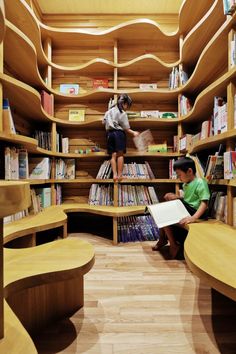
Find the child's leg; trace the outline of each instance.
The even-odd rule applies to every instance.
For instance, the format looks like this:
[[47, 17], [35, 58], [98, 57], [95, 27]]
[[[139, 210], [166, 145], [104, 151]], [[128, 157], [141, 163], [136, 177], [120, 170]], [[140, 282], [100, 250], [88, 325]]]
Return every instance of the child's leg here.
[[167, 226], [163, 228], [168, 239], [170, 244], [170, 254], [172, 259], [174, 259], [177, 255], [180, 248], [180, 246], [176, 243], [173, 232], [172, 228], [169, 226]]
[[163, 229], [160, 229], [160, 234], [159, 239], [157, 243], [152, 248], [153, 251], [158, 251], [168, 243], [167, 238]]
[[122, 180], [122, 176], [124, 163], [124, 157], [123, 152], [118, 152], [117, 155], [117, 168], [118, 172], [117, 170], [118, 179], [121, 180]]
[[113, 180], [116, 181], [117, 181], [118, 177], [117, 176], [117, 160], [116, 162], [117, 157], [117, 153], [116, 152], [112, 153], [111, 161], [110, 159], [113, 175]]

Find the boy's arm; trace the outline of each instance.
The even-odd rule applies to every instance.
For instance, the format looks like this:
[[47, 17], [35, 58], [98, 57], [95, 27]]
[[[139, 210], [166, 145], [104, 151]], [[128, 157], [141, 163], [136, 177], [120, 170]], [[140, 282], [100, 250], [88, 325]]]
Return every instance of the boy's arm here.
[[201, 217], [206, 210], [207, 209], [208, 201], [201, 201], [200, 205], [196, 212], [191, 216], [183, 218], [179, 223], [179, 224], [184, 225], [195, 222], [195, 221]]

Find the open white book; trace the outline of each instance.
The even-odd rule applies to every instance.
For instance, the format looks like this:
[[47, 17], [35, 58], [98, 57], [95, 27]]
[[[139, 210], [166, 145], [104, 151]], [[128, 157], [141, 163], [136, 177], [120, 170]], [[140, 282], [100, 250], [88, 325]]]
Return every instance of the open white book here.
[[175, 199], [177, 200], [173, 200], [147, 206], [147, 210], [149, 211], [153, 218], [157, 226], [160, 228], [178, 223], [180, 220], [191, 215], [189, 213], [183, 204], [179, 199]]

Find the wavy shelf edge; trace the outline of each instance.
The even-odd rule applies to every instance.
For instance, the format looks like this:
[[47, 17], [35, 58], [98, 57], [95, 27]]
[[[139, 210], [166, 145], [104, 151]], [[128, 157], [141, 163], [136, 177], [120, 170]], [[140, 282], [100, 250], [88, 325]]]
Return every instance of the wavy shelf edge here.
[[112, 68], [116, 68], [120, 69], [128, 67], [136, 64], [142, 61], [148, 60], [152, 60], [159, 66], [163, 67], [167, 69], [172, 69], [174, 65], [175, 66], [179, 65], [180, 61], [179, 59], [178, 61], [171, 63], [167, 63], [162, 60], [156, 56], [152, 54], [145, 54], [135, 58], [124, 63], [120, 63], [115, 64], [114, 62], [107, 60], [103, 58], [96, 58], [91, 60], [84, 64], [76, 66], [64, 66], [56, 64], [53, 62], [48, 60], [48, 64], [51, 65], [54, 70], [63, 71], [74, 72], [81, 71], [97, 64], [103, 64], [107, 66], [111, 66]]
[[233, 24], [236, 18], [236, 17], [235, 13], [232, 17], [228, 17], [226, 21], [223, 24], [218, 30], [208, 43], [204, 49], [199, 57], [199, 58], [193, 72], [191, 76], [185, 85], [182, 87], [183, 91], [190, 91], [191, 93], [191, 85], [195, 87], [196, 86], [196, 82], [195, 85], [191, 82], [197, 77], [201, 75], [198, 74], [198, 72], [201, 68], [200, 67], [207, 53], [216, 42], [216, 41], [224, 31], [225, 33], [229, 27]]
[[[191, 52], [191, 46], [194, 44], [190, 42], [192, 41], [196, 42], [190, 37], [198, 37], [196, 38], [202, 37], [202, 33], [197, 33], [200, 32], [202, 27], [206, 26], [208, 29], [207, 23], [211, 17], [211, 16], [215, 16], [214, 11], [215, 11], [219, 10], [218, 7], [222, 6], [218, 0], [214, 0], [214, 1], [210, 8], [201, 19], [188, 33], [184, 39], [182, 49], [180, 55], [180, 59], [182, 63], [187, 62], [189, 65], [189, 59], [188, 61], [184, 59], [188, 54], [188, 60], [189, 58], [189, 52]], [[220, 10], [222, 12], [222, 16], [225, 20], [222, 9], [220, 9]]]
[[236, 133], [236, 129], [235, 128], [233, 129], [220, 134], [218, 134], [214, 136], [209, 137], [199, 142], [195, 145], [192, 148], [189, 153], [191, 154], [203, 149], [203, 148], [208, 147], [214, 146], [218, 143], [231, 138], [235, 137]]
[[206, 96], [213, 94], [212, 91], [217, 90], [219, 86], [227, 84], [235, 75], [236, 71], [236, 66], [229, 71], [211, 84], [204, 89], [197, 97], [193, 106], [191, 110], [187, 115], [183, 116], [180, 117], [180, 121], [185, 122], [189, 122], [195, 119], [195, 115], [196, 116], [202, 112], [198, 113], [197, 114], [198, 107], [199, 105], [204, 106], [201, 103], [202, 100], [206, 98]]

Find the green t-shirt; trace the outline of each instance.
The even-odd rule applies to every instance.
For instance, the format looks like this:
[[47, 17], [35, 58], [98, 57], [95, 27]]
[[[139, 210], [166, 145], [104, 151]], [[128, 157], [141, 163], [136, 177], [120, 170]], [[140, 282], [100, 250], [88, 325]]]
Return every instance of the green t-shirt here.
[[201, 201], [210, 199], [210, 194], [207, 182], [204, 179], [200, 178], [195, 178], [194, 180], [188, 183], [184, 183], [183, 185], [184, 197], [184, 201], [197, 210], [201, 202]]

